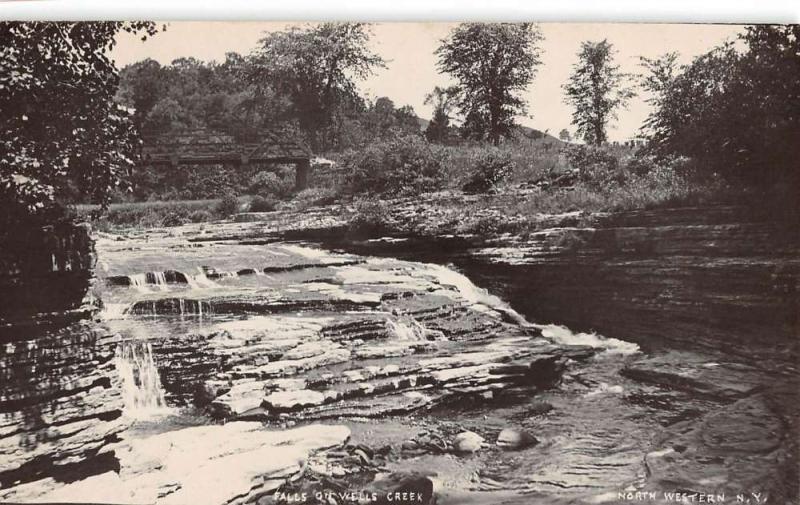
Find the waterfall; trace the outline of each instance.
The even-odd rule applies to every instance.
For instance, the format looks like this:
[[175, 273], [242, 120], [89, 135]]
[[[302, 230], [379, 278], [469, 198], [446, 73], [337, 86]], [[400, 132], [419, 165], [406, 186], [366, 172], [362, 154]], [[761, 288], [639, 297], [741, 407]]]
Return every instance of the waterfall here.
[[123, 397], [126, 415], [133, 418], [143, 418], [166, 412], [165, 399], [158, 372], [153, 358], [152, 345], [145, 341], [125, 341], [117, 345], [115, 360], [116, 368], [121, 380]]
[[426, 340], [427, 329], [412, 318], [409, 324], [401, 321], [394, 321], [387, 318], [386, 321], [386, 328], [390, 335], [391, 335], [399, 340], [408, 341], [419, 341]]
[[123, 303], [105, 303], [103, 309], [101, 313], [104, 319], [108, 320], [117, 319], [125, 319], [127, 316], [127, 312], [129, 308], [129, 304]]
[[468, 277], [452, 269], [436, 264], [426, 264], [430, 273], [440, 285], [449, 286], [455, 288], [461, 296], [469, 303], [482, 305], [503, 314], [520, 326], [528, 326], [530, 325], [524, 317], [513, 309], [510, 305], [498, 297], [489, 293], [486, 289], [480, 288], [473, 283]]
[[151, 272], [153, 278], [153, 282], [159, 289], [163, 291], [168, 289], [166, 277], [165, 273], [162, 271], [155, 272]]
[[142, 273], [140, 274], [134, 274], [129, 276], [130, 282], [130, 286], [141, 292], [150, 292], [146, 286], [147, 282], [147, 274]]
[[198, 267], [198, 271], [199, 273], [195, 275], [185, 274], [185, 276], [190, 287], [194, 289], [211, 287], [215, 287], [218, 285], [213, 281], [207, 278], [205, 271], [201, 268], [203, 267]]

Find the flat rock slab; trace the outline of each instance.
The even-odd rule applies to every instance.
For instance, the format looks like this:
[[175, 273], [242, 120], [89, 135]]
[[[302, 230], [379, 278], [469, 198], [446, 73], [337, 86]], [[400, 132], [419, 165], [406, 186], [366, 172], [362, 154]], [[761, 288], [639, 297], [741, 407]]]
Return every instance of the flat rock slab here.
[[656, 449], [644, 456], [649, 477], [646, 484], [646, 490], [673, 493], [680, 489], [688, 494], [724, 495], [734, 501], [737, 494], [745, 494], [755, 503], [751, 493], [759, 493], [762, 502], [783, 503], [793, 493], [787, 487], [792, 477], [786, 475], [788, 454], [787, 434], [778, 415], [772, 410], [762, 395], [756, 395], [722, 407], [699, 420], [685, 421], [667, 428], [654, 442]]
[[651, 383], [722, 401], [733, 401], [751, 394], [764, 385], [764, 372], [742, 364], [721, 362], [699, 354], [681, 351], [671, 351], [665, 353], [635, 361], [624, 368], [621, 374], [638, 381]]
[[270, 431], [257, 422], [233, 422], [223, 425], [193, 427], [132, 441], [118, 448], [116, 452], [122, 468], [119, 473], [109, 472], [64, 486], [38, 499], [49, 502], [67, 502], [175, 504], [212, 505], [250, 503], [280, 486], [285, 479], [300, 472], [312, 452], [339, 446], [345, 443], [350, 435], [350, 430], [344, 426], [314, 424], [290, 430]]

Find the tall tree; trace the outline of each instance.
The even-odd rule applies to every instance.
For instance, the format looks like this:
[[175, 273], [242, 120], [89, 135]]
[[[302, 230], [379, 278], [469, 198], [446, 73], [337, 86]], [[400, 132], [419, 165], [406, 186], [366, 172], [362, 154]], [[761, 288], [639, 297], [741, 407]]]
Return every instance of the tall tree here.
[[450, 126], [450, 116], [455, 106], [459, 90], [454, 86], [443, 88], [436, 85], [432, 92], [426, 95], [424, 105], [433, 105], [433, 115], [425, 131], [426, 138], [430, 141], [441, 143], [445, 141], [448, 135]]
[[527, 113], [527, 104], [522, 95], [536, 74], [540, 53], [539, 42], [543, 39], [537, 26], [530, 23], [464, 23], [457, 27], [436, 51], [440, 71], [451, 74], [459, 82], [458, 107], [464, 118], [463, 132], [466, 136], [488, 140], [497, 145], [502, 137], [512, 137], [515, 125], [515, 116]]
[[626, 85], [630, 75], [620, 72], [619, 67], [614, 61], [615, 52], [612, 45], [606, 40], [598, 42], [583, 41], [578, 57], [579, 61], [574, 66], [570, 79], [563, 87], [566, 93], [565, 102], [573, 106], [572, 124], [577, 127], [577, 135], [584, 139], [588, 144], [599, 145], [607, 140], [606, 128], [609, 122], [617, 119], [617, 109], [626, 107], [628, 102], [635, 94], [632, 87]]
[[[640, 64], [644, 71], [640, 76], [640, 86], [648, 95], [645, 100], [651, 107], [653, 111], [659, 111], [664, 105], [668, 91], [673, 83], [678, 71], [677, 62], [680, 53], [670, 52], [655, 58], [640, 57]], [[652, 134], [656, 126], [657, 118], [652, 112], [645, 120], [641, 128], [644, 135]]]
[[384, 60], [368, 48], [369, 34], [368, 26], [362, 23], [325, 23], [318, 25], [271, 33], [260, 41], [260, 47], [252, 54], [247, 78], [252, 83], [262, 88], [268, 88], [289, 99], [291, 103], [291, 117], [295, 118], [301, 130], [305, 132], [314, 150], [324, 149], [330, 140], [325, 135], [326, 129], [331, 130], [338, 106], [357, 96], [356, 81], [367, 77], [377, 68], [385, 66]]
[[153, 22], [1, 22], [0, 27], [0, 174], [0, 200], [5, 208], [0, 211], [7, 218], [15, 212], [17, 217], [49, 207], [58, 196], [68, 190], [102, 204], [108, 204], [110, 191], [134, 162], [137, 140], [132, 126], [131, 113], [114, 102], [118, 84], [118, 71], [108, 55], [119, 30], [142, 33], [144, 38], [156, 32]]

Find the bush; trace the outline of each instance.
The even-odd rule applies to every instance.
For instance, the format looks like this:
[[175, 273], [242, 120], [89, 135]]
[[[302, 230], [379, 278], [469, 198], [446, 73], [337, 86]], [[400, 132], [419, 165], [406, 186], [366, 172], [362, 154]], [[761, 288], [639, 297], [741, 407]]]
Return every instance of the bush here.
[[199, 209], [201, 210], [196, 210], [190, 213], [188, 217], [189, 221], [193, 223], [198, 223], [212, 221], [213, 217], [212, 213], [207, 210]]
[[239, 208], [239, 204], [237, 196], [231, 192], [226, 192], [217, 204], [215, 208], [217, 214], [223, 217], [228, 217], [238, 212]]
[[351, 232], [358, 235], [373, 236], [384, 234], [390, 229], [391, 218], [388, 203], [378, 200], [363, 200], [356, 203], [356, 212], [351, 218], [349, 224], [349, 228]]
[[169, 227], [176, 226], [180, 226], [189, 222], [188, 218], [185, 214], [185, 212], [171, 211], [165, 215], [161, 221], [162, 226]]
[[471, 170], [471, 174], [467, 182], [463, 188], [465, 192], [474, 193], [484, 193], [496, 189], [498, 185], [505, 181], [513, 173], [515, 166], [510, 154], [495, 147], [489, 147], [473, 153], [470, 160]]
[[373, 195], [400, 196], [442, 189], [447, 178], [447, 161], [448, 157], [446, 149], [440, 146], [430, 144], [418, 135], [409, 135], [393, 139], [375, 143], [358, 152], [350, 152], [346, 154], [343, 164], [345, 171], [346, 186], [351, 193], [358, 194], [368, 193]]
[[292, 202], [294, 204], [294, 208], [300, 210], [315, 206], [329, 205], [334, 203], [338, 196], [337, 189], [330, 187], [315, 187], [313, 188], [308, 188], [295, 195]]
[[611, 148], [604, 146], [592, 146], [580, 145], [567, 148], [565, 154], [571, 167], [578, 170], [580, 180], [589, 185], [598, 188], [606, 188], [623, 185], [627, 177], [627, 171], [620, 169], [619, 157], [613, 153]]
[[254, 196], [250, 202], [249, 207], [249, 212], [270, 212], [275, 210], [278, 202], [275, 198], [258, 196]]
[[293, 182], [287, 178], [283, 178], [275, 173], [267, 171], [262, 171], [254, 175], [250, 182], [249, 189], [252, 194], [260, 195], [280, 199], [286, 198], [293, 190]]

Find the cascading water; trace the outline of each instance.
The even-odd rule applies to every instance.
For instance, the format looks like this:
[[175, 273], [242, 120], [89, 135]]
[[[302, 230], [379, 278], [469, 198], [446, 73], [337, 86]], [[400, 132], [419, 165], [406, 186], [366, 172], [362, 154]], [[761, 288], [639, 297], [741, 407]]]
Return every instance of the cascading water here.
[[399, 340], [408, 341], [419, 341], [426, 340], [427, 332], [426, 328], [414, 319], [407, 323], [402, 321], [395, 321], [391, 319], [386, 319], [386, 328], [390, 335]]
[[147, 282], [147, 274], [143, 273], [139, 274], [129, 275], [130, 282], [130, 286], [137, 290], [141, 292], [147, 292], [148, 290], [146, 286]]
[[163, 390], [153, 356], [152, 346], [150, 342], [136, 341], [124, 341], [117, 346], [115, 360], [116, 368], [121, 380], [125, 412], [130, 417], [140, 419], [164, 413], [167, 409]]
[[522, 315], [517, 312], [507, 303], [498, 297], [489, 293], [486, 289], [481, 288], [477, 286], [466, 276], [450, 268], [436, 264], [426, 264], [430, 274], [436, 279], [439, 284], [454, 287], [465, 300], [470, 303], [484, 306], [496, 311], [504, 314], [516, 323], [522, 326], [527, 326], [530, 324]]
[[159, 289], [163, 291], [168, 289], [166, 277], [165, 273], [162, 271], [158, 271], [154, 272], [151, 272], [153, 278], [153, 282]]
[[198, 267], [197, 269], [199, 273], [194, 275], [185, 274], [185, 276], [190, 287], [190, 288], [194, 289], [215, 287], [218, 285], [207, 277], [205, 272], [202, 267]]

